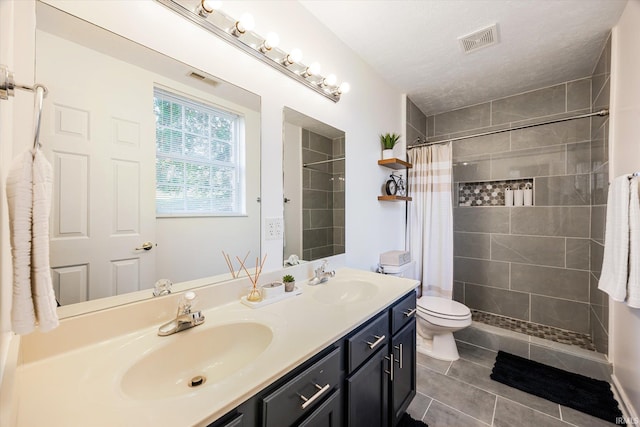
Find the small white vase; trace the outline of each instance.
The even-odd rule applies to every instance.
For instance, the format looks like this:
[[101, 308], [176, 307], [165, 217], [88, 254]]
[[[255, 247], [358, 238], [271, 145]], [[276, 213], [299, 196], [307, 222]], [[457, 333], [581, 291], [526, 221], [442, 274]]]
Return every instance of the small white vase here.
[[394, 158], [394, 150], [392, 149], [385, 149], [383, 150], [382, 151], [382, 159], [389, 159]]

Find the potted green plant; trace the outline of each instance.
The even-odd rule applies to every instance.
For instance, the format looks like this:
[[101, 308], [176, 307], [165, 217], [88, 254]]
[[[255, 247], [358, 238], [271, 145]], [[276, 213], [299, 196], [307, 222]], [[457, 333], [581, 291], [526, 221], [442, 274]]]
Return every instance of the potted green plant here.
[[384, 159], [393, 158], [393, 148], [396, 143], [400, 137], [400, 135], [393, 133], [380, 134], [380, 141], [383, 149], [382, 154], [382, 158]]
[[285, 292], [291, 292], [294, 290], [295, 286], [295, 280], [294, 276], [290, 275], [286, 274], [288, 275], [284, 275], [282, 280], [285, 286]]

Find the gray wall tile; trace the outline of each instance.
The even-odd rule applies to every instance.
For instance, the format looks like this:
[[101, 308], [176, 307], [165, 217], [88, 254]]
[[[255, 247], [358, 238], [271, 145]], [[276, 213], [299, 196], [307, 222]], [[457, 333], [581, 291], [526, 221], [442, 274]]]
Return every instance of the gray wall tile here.
[[597, 351], [604, 354], [608, 354], [608, 332], [605, 328], [599, 321], [592, 309], [591, 313], [590, 330], [590, 334]]
[[466, 283], [465, 286], [465, 303], [468, 307], [482, 311], [494, 313], [505, 316], [525, 320], [529, 320], [529, 294], [521, 292], [515, 292], [513, 291]]
[[591, 206], [591, 238], [599, 242], [604, 243], [605, 228], [606, 212], [606, 206]]
[[606, 205], [607, 201], [608, 192], [609, 186], [609, 179], [608, 168], [601, 168], [600, 170], [592, 174], [591, 187], [591, 197], [592, 205]]
[[462, 282], [454, 281], [453, 286], [453, 292], [452, 299], [456, 301], [464, 304], [464, 283]]
[[580, 174], [589, 173], [591, 170], [591, 142], [582, 142], [584, 143], [567, 144], [567, 174]]
[[332, 142], [329, 138], [322, 136], [313, 132], [309, 132], [309, 149], [315, 151], [322, 153], [328, 154], [332, 154], [333, 147]]
[[511, 122], [550, 115], [565, 112], [566, 96], [566, 89], [564, 84], [541, 89], [497, 100], [492, 102], [492, 124], [494, 125], [502, 123]]
[[567, 111], [572, 111], [591, 107], [591, 78], [587, 78], [570, 82], [567, 83]]
[[511, 266], [511, 289], [519, 291], [542, 295], [568, 299], [585, 302], [589, 302], [589, 278], [590, 274], [588, 271], [528, 265], [513, 263]]
[[454, 225], [454, 231], [478, 232], [489, 233], [509, 233], [509, 210], [502, 207], [457, 207], [453, 209]]
[[468, 156], [506, 151], [510, 151], [510, 132], [501, 133], [455, 141], [452, 144], [452, 153], [454, 161], [455, 161], [459, 158], [469, 157]]
[[[509, 264], [504, 262], [491, 261], [468, 258], [454, 257], [454, 280], [457, 281], [490, 286], [494, 287], [505, 288], [509, 288]], [[465, 301], [468, 298], [465, 292]]]
[[593, 107], [594, 111], [602, 108], [606, 108], [609, 106], [610, 94], [610, 80], [607, 75], [607, 77], [603, 83], [602, 87], [600, 91], [593, 102]]
[[590, 239], [568, 238], [566, 240], [566, 268], [585, 270], [590, 270]]
[[589, 333], [589, 304], [537, 295], [531, 295], [531, 321], [537, 323], [548, 325], [585, 334]]
[[597, 129], [592, 129], [591, 156], [591, 171], [595, 171], [602, 167], [608, 160], [608, 121]]
[[586, 118], [584, 119], [574, 120], [529, 128], [512, 132], [511, 141], [511, 149], [514, 150], [540, 147], [545, 146], [578, 142], [590, 141], [590, 120]]
[[521, 150], [505, 153], [492, 154], [491, 171], [491, 179], [511, 179], [523, 177], [549, 176], [552, 175], [562, 175], [566, 173], [566, 153], [564, 145], [553, 146], [534, 149]]
[[604, 249], [604, 245], [593, 240], [591, 240], [590, 249], [590, 261], [591, 271], [595, 276], [595, 277], [599, 279], [602, 266], [603, 257]]
[[435, 115], [434, 121], [435, 129], [435, 135], [449, 134], [473, 129], [477, 129], [491, 125], [491, 107], [490, 103], [485, 103], [443, 113]]
[[453, 176], [454, 182], [473, 182], [490, 180], [491, 174], [491, 159], [489, 155], [484, 155], [482, 156], [473, 156], [457, 159], [453, 164]]
[[530, 235], [574, 237], [589, 237], [590, 207], [567, 207], [563, 206], [551, 207], [541, 207], [535, 206], [529, 207], [515, 208], [511, 209], [511, 233], [515, 234]]
[[[427, 124], [426, 115], [407, 97], [407, 115], [408, 123], [419, 132], [422, 136], [426, 136], [426, 132]], [[407, 139], [407, 141], [409, 144], [412, 140]]]
[[564, 267], [565, 263], [565, 238], [549, 237], [521, 236], [494, 234], [491, 238], [492, 260], [523, 263], [549, 266]]
[[457, 256], [485, 259], [490, 259], [490, 235], [485, 233], [477, 233], [455, 232], [454, 235], [454, 255]]
[[535, 178], [534, 193], [534, 204], [537, 206], [562, 206], [589, 205], [591, 200], [590, 193], [590, 178], [589, 174], [584, 174], [580, 175], [566, 175]]

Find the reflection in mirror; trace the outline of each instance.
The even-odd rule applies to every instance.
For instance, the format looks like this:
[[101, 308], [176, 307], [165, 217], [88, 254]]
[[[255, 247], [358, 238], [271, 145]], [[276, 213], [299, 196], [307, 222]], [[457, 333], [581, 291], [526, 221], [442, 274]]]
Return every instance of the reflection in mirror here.
[[284, 245], [284, 255], [285, 263], [294, 264], [296, 259], [307, 261], [344, 253], [345, 247], [345, 132], [286, 107], [284, 108], [283, 151], [285, 240]]
[[[36, 78], [49, 88], [43, 112], [41, 138], [42, 148], [54, 167], [54, 188], [50, 236], [52, 277], [57, 298], [63, 306], [140, 291], [132, 299], [151, 297], [154, 283], [163, 277], [177, 283], [203, 278], [197, 283], [206, 284], [230, 278], [222, 252], [243, 257], [249, 250], [253, 259], [260, 254], [260, 98], [256, 95], [44, 4], [37, 3]], [[125, 300], [117, 297], [110, 300], [116, 305]]]

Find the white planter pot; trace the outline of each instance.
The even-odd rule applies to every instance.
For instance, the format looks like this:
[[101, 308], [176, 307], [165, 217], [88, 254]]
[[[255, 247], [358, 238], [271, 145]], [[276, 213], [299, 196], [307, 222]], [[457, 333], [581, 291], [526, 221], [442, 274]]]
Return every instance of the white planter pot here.
[[383, 150], [382, 151], [382, 159], [389, 159], [394, 157], [394, 153], [393, 149], [385, 149]]

